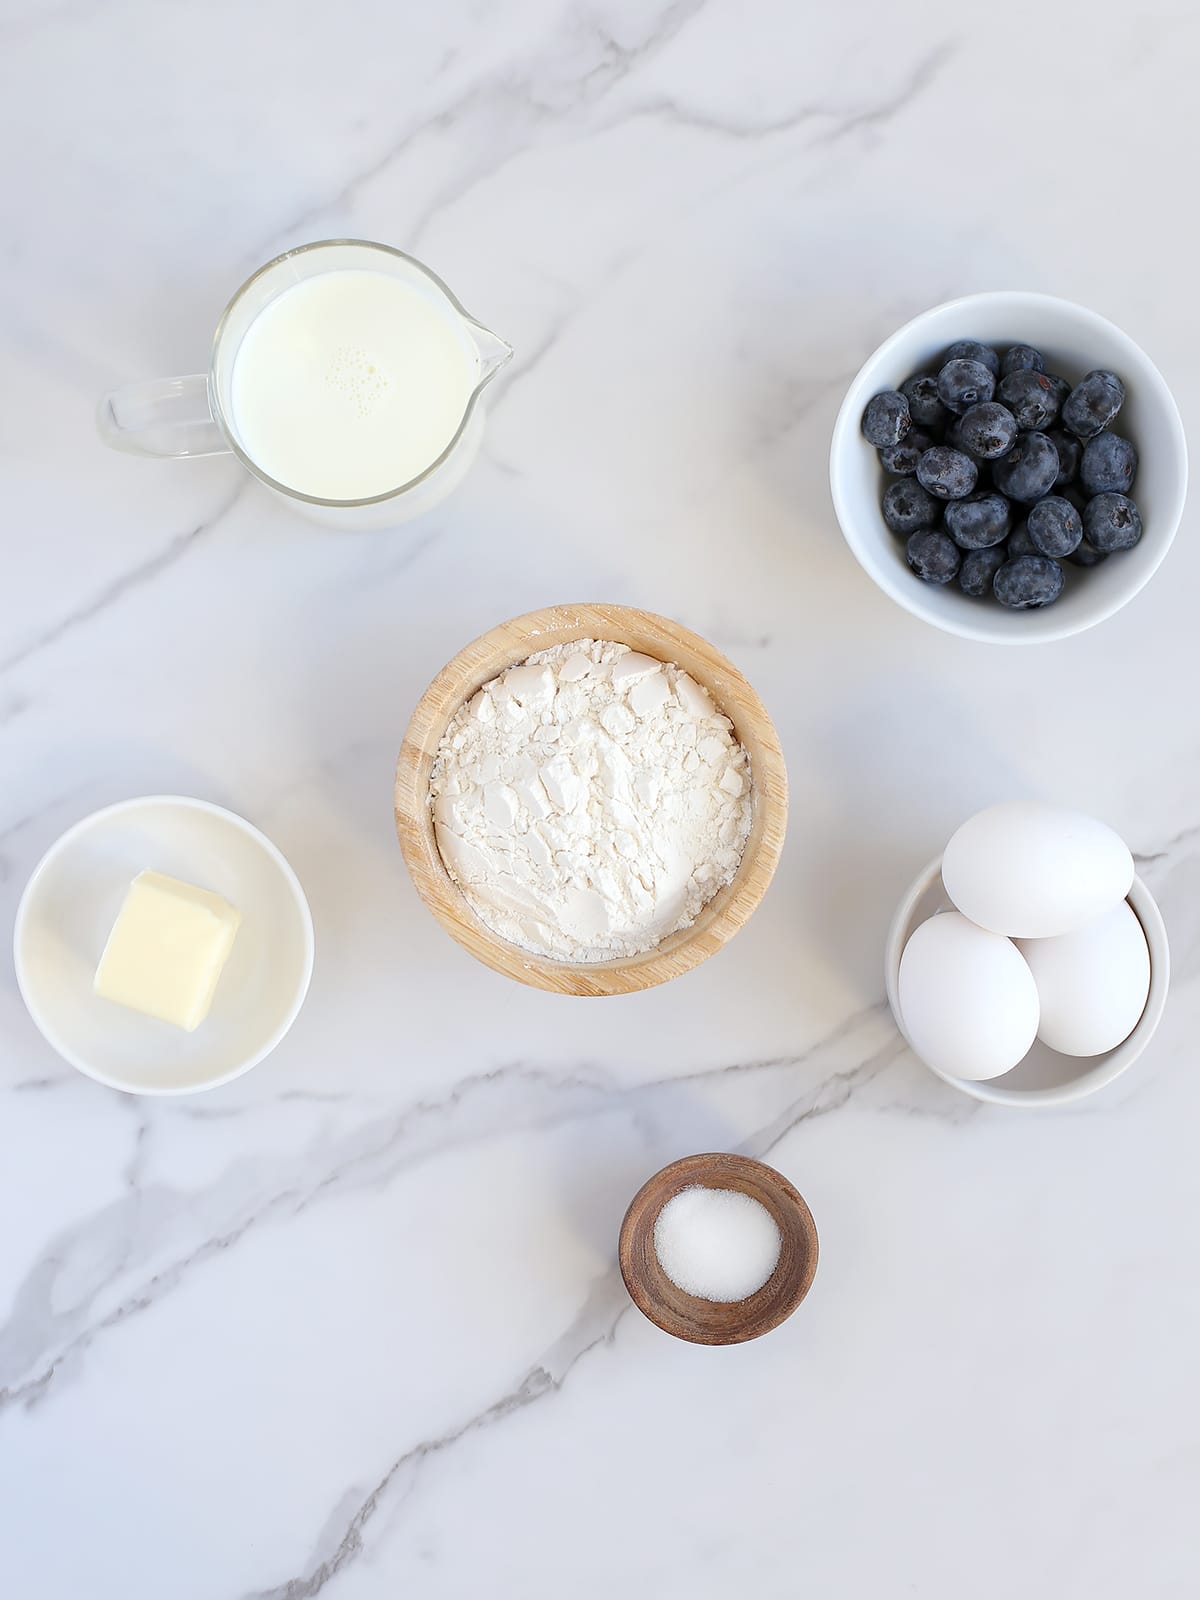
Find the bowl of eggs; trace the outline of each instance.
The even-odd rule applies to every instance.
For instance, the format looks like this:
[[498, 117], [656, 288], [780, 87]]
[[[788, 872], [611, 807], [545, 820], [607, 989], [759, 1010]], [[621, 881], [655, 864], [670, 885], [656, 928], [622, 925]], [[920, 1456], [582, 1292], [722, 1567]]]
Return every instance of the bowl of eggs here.
[[887, 942], [886, 989], [897, 1027], [915, 1053], [938, 1077], [976, 1099], [997, 1104], [1050, 1107], [1083, 1098], [1116, 1079], [1144, 1052], [1162, 1019], [1171, 969], [1167, 934], [1158, 906], [1135, 872], [1132, 855], [1120, 837], [1104, 823], [1069, 809], [1030, 801], [1010, 801], [988, 808], [961, 825], [940, 857], [919, 874], [897, 909]]

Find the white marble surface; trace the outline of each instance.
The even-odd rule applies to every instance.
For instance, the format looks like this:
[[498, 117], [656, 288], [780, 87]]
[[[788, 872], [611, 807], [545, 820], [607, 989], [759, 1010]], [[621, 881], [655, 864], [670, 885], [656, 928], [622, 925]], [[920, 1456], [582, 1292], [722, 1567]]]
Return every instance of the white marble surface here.
[[[1030, 652], [992, 651], [935, 634], [886, 602], [844, 550], [828, 502], [824, 455], [838, 397], [865, 353], [905, 316], [954, 292], [1013, 285], [1056, 291], [1110, 314], [1157, 358], [1189, 418], [1200, 404], [1194, 209], [1187, 201], [1200, 28], [1193, 8], [1079, 7], [543, 0], [173, 6], [133, 0], [4, 0], [0, 32], [3, 588], [0, 592], [0, 892], [9, 919], [28, 870], [65, 825], [112, 798], [175, 789], [226, 802], [270, 831], [306, 882], [318, 926], [318, 973], [302, 1020], [274, 1058], [230, 1089], [175, 1104], [122, 1098], [70, 1072], [34, 1033], [7, 973], [0, 986], [0, 1593], [27, 1600], [196, 1600], [725, 1595], [1091, 1600], [1196, 1594], [1197, 1399], [1200, 845], [1195, 516], [1147, 593], [1093, 634]], [[780, 879], [745, 934], [709, 965], [657, 993], [591, 1005], [524, 991], [476, 965], [434, 927], [405, 878], [389, 819], [391, 767], [409, 708], [444, 658], [500, 618], [557, 599], [634, 601], [676, 616], [729, 651], [776, 715], [792, 768], [793, 826]], [[113, 382], [196, 367], [230, 289], [286, 244], [345, 232], [391, 240], [426, 258], [519, 351], [474, 476], [442, 512], [395, 535], [335, 536], [297, 520], [224, 461], [156, 465], [104, 452], [92, 431], [95, 397]], [[1171, 927], [1177, 974], [1164, 1028], [1140, 1066], [1111, 1091], [1072, 1111], [1037, 1118], [985, 1110], [939, 1086], [903, 1051], [882, 1007], [882, 935], [898, 892], [969, 810], [1013, 792], [1077, 802], [1113, 820], [1137, 850]], [[629, 1308], [613, 1268], [615, 1229], [632, 1190], [664, 1160], [720, 1145], [768, 1155], [809, 1197], [824, 1247], [814, 1292], [789, 1325], [755, 1346], [712, 1352], [674, 1344]]]

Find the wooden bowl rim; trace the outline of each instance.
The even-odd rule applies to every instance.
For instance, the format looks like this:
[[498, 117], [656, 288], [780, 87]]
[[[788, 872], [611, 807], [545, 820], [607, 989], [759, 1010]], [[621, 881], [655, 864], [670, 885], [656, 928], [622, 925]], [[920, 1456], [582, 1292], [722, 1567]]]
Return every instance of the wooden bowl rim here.
[[[498, 624], [462, 648], [436, 675], [414, 708], [398, 757], [393, 811], [402, 854], [420, 898], [447, 932], [491, 969], [536, 988], [580, 996], [598, 996], [642, 991], [688, 971], [719, 949], [743, 926], [762, 899], [778, 865], [787, 827], [787, 770], [776, 729], [759, 696], [738, 668], [703, 638], [672, 620], [638, 608], [599, 603], [544, 607]], [[698, 671], [692, 662], [676, 662], [701, 683], [751, 752], [752, 796], [756, 811], [747, 848], [735, 878], [708, 903], [691, 927], [677, 932], [643, 955], [586, 964], [547, 959], [501, 939], [478, 919], [444, 865], [436, 843], [428, 802], [429, 771], [444, 731], [459, 708], [485, 681], [539, 650], [576, 638], [595, 637], [625, 643], [622, 634], [659, 635], [676, 644], [680, 653], [712, 664]], [[662, 660], [672, 659], [668, 650], [644, 650]]]
[[[819, 1240], [814, 1218], [804, 1197], [784, 1175], [764, 1161], [731, 1152], [706, 1152], [683, 1157], [652, 1174], [633, 1197], [623, 1219], [618, 1240], [618, 1262], [627, 1291], [640, 1312], [664, 1332], [688, 1342], [709, 1345], [739, 1344], [772, 1331], [790, 1317], [810, 1292], [819, 1261]], [[652, 1238], [654, 1221], [666, 1202], [686, 1188], [697, 1185], [717, 1188], [738, 1187], [722, 1180], [738, 1170], [753, 1172], [774, 1204], [759, 1200], [770, 1209], [782, 1234], [789, 1225], [802, 1242], [800, 1267], [787, 1285], [776, 1285], [774, 1273], [758, 1291], [741, 1302], [711, 1302], [677, 1291], [694, 1311], [690, 1328], [655, 1297], [650, 1282], [638, 1268], [633, 1251], [638, 1230], [648, 1229]]]

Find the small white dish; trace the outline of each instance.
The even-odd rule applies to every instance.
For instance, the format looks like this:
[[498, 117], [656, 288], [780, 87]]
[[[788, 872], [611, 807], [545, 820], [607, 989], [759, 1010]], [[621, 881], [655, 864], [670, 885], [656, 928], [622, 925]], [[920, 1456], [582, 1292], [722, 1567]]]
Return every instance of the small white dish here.
[[[307, 994], [313, 966], [314, 940], [310, 909], [295, 873], [275, 846], [246, 820], [212, 803], [183, 797], [157, 796], [124, 801], [95, 813], [68, 830], [49, 850], [31, 876], [18, 907], [13, 938], [17, 982], [32, 1019], [51, 1046], [74, 1067], [99, 1082], [132, 1094], [183, 1095], [227, 1083], [262, 1061], [289, 1031]], [[205, 1021], [191, 1034], [94, 995], [94, 971], [130, 881], [148, 867], [221, 894], [242, 913], [242, 924]]]
[[[1142, 349], [1106, 318], [1071, 302], [1032, 292], [1002, 291], [974, 295], [940, 304], [901, 327], [868, 358], [850, 386], [835, 424], [831, 443], [830, 480], [835, 511], [845, 539], [859, 563], [881, 589], [910, 613], [954, 635], [990, 643], [1021, 644], [1064, 638], [1102, 622], [1128, 603], [1149, 581], [1165, 557], [1178, 529], [1186, 496], [1188, 473], [1186, 437], [1176, 403], [1163, 377]], [[994, 601], [965, 597], [955, 582], [942, 586], [921, 582], [906, 565], [904, 541], [891, 533], [882, 519], [881, 498], [887, 478], [860, 427], [867, 400], [930, 366], [950, 344], [964, 337], [1004, 346], [1021, 340], [1043, 351], [1051, 369], [1076, 382], [1094, 368], [1110, 368], [1123, 379], [1127, 396], [1114, 428], [1134, 440], [1141, 460], [1132, 493], [1143, 516], [1144, 532], [1138, 546], [1088, 570], [1068, 568], [1068, 588], [1056, 603], [1043, 609], [1010, 612]]]
[[[1170, 980], [1169, 941], [1159, 908], [1143, 882], [1136, 875], [1127, 898], [1145, 933], [1151, 960], [1150, 990], [1140, 1021], [1126, 1040], [1113, 1050], [1095, 1057], [1071, 1057], [1057, 1053], [1037, 1039], [1026, 1057], [1008, 1073], [986, 1081], [968, 1081], [928, 1068], [949, 1085], [983, 1102], [1011, 1106], [1052, 1107], [1082, 1099], [1107, 1085], [1132, 1066], [1150, 1042], [1163, 1016]], [[885, 961], [886, 993], [897, 1028], [910, 1046], [900, 1009], [897, 987], [901, 957], [912, 931], [931, 916], [954, 908], [942, 884], [940, 856], [920, 873], [899, 904], [888, 934]]]

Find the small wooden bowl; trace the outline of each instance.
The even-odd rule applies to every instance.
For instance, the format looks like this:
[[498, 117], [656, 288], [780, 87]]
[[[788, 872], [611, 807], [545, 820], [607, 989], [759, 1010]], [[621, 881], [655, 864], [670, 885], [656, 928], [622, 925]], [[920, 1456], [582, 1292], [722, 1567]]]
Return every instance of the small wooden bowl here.
[[[787, 818], [787, 769], [774, 726], [757, 695], [739, 671], [706, 641], [674, 622], [643, 611], [615, 605], [583, 604], [549, 607], [499, 625], [463, 649], [436, 677], [415, 708], [400, 751], [395, 786], [395, 818], [402, 853], [419, 895], [445, 929], [474, 956], [493, 969], [526, 984], [561, 994], [599, 996], [641, 991], [684, 973], [717, 951], [746, 922], [768, 888], [782, 850]], [[430, 773], [442, 736], [455, 713], [484, 684], [536, 652], [584, 638], [617, 642], [682, 668], [707, 690], [718, 708], [729, 717], [750, 758], [753, 823], [736, 877], [710, 900], [690, 927], [673, 934], [644, 955], [598, 963], [571, 963], [540, 957], [498, 937], [479, 921], [445, 867], [436, 840], [429, 798]]]
[[[619, 1264], [628, 1291], [637, 1308], [662, 1330], [682, 1340], [709, 1345], [727, 1345], [751, 1340], [774, 1329], [795, 1311], [810, 1289], [818, 1263], [818, 1239], [814, 1221], [804, 1198], [784, 1176], [764, 1163], [737, 1154], [711, 1153], [689, 1156], [669, 1165], [651, 1177], [636, 1194], [625, 1215], [619, 1237]], [[676, 1193], [690, 1186], [733, 1189], [757, 1199], [773, 1215], [782, 1238], [780, 1257], [771, 1278], [754, 1294], [741, 1302], [711, 1302], [687, 1294], [666, 1277], [654, 1248], [654, 1228], [660, 1210]]]

